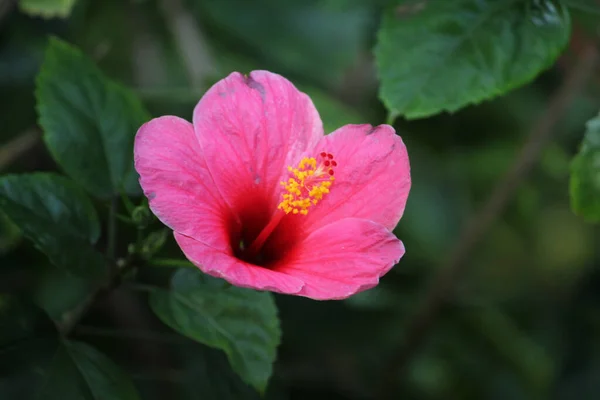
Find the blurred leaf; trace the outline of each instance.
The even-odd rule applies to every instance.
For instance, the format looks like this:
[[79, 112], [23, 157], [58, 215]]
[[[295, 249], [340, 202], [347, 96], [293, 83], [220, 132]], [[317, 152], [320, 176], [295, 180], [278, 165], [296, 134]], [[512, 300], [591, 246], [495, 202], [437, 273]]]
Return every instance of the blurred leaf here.
[[37, 80], [37, 89], [36, 93], [39, 122], [44, 130], [44, 139], [54, 158], [71, 177], [95, 196], [107, 198], [120, 192], [123, 187], [128, 194], [138, 194], [140, 190], [133, 164], [133, 142], [135, 133], [140, 126], [150, 118], [140, 102], [131, 92], [105, 77], [98, 68], [77, 49], [57, 39], [51, 39], [42, 68]]
[[60, 17], [64, 18], [68, 17], [76, 1], [77, 0], [19, 0], [19, 5], [22, 11], [33, 16], [40, 16], [46, 18]]
[[570, 191], [571, 203], [571, 207], [576, 214], [591, 222], [600, 222], [600, 115], [587, 122], [587, 129], [579, 152], [572, 161], [571, 168]]
[[132, 383], [114, 363], [106, 356], [87, 344], [78, 342], [61, 341], [52, 362], [47, 369], [46, 383], [38, 393], [38, 397], [52, 399], [77, 399], [102, 400], [106, 399], [115, 400], [131, 400], [139, 398], [135, 388]]
[[466, 322], [486, 340], [501, 359], [512, 365], [520, 374], [526, 383], [531, 386], [531, 391], [538, 394], [547, 392], [555, 373], [555, 365], [554, 361], [544, 348], [537, 343], [518, 327], [510, 317], [498, 309], [490, 308], [465, 313]]
[[352, 65], [365, 45], [368, 38], [369, 19], [371, 14], [365, 3], [341, 10], [323, 6], [320, 1], [310, 0], [293, 0], [289, 1], [263, 0], [249, 2], [245, 0], [213, 0], [201, 2], [189, 2], [191, 9], [200, 17], [204, 17], [207, 24], [216, 24], [220, 30], [232, 35], [244, 48], [260, 55], [275, 68], [282, 72], [300, 74], [326, 85], [338, 82], [345, 70]]
[[42, 311], [31, 303], [21, 298], [7, 295], [0, 295], [0, 399], [18, 399], [28, 400], [34, 396], [24, 397], [25, 393], [32, 390], [32, 386], [40, 381], [39, 369], [33, 365], [29, 368], [25, 368], [32, 358], [38, 358], [37, 354], [42, 348], [40, 344], [45, 347], [46, 339], [39, 340], [35, 337], [46, 337], [51, 341], [55, 341], [56, 331], [53, 323]]
[[570, 30], [570, 18], [567, 10], [554, 0], [457, 0], [451, 1], [423, 0], [406, 4], [406, 1], [386, 11], [382, 23], [375, 52], [381, 84], [380, 97], [393, 116], [402, 115], [408, 118], [424, 117], [444, 111], [453, 112], [471, 103], [477, 103], [504, 93], [531, 80], [541, 71], [551, 65], [568, 42]]
[[68, 179], [48, 173], [36, 173], [25, 175], [8, 175], [0, 178], [0, 207], [34, 244], [56, 265], [74, 274], [99, 278], [104, 272], [104, 264], [103, 257], [92, 246], [98, 239], [100, 232], [99, 222], [95, 209], [85, 194]]
[[4, 213], [0, 212], [0, 255], [2, 255], [10, 250], [14, 246], [16, 245], [21, 237], [21, 234], [18, 228]]
[[600, 375], [600, 363], [596, 360], [594, 360], [592, 365], [582, 365], [562, 379], [556, 390], [556, 395], [554, 398], [557, 400], [590, 399], [595, 399], [600, 391], [600, 381], [598, 378]]
[[39, 339], [29, 341], [0, 353], [0, 398], [27, 400], [50, 399], [73, 400], [134, 400], [139, 399], [137, 392], [129, 378], [106, 356], [87, 344], [79, 342], [51, 339]]
[[270, 293], [234, 287], [225, 287], [224, 281], [203, 275], [198, 271], [184, 269], [177, 271], [172, 280], [171, 291], [157, 290], [150, 295], [150, 304], [153, 310], [163, 322], [184, 335], [209, 346], [221, 349], [226, 353], [232, 367], [244, 381], [253, 386], [261, 392], [265, 390], [271, 373], [281, 335], [277, 315], [277, 309]]
[[178, 353], [183, 359], [185, 373], [187, 378], [180, 386], [180, 390], [184, 393], [188, 395], [183, 398], [190, 399], [196, 399], [201, 392], [205, 399], [232, 400], [258, 400], [261, 398], [256, 391], [242, 381], [238, 375], [233, 372], [223, 352], [203, 346], [198, 344], [194, 346], [187, 345], [179, 350]]
[[131, 382], [110, 359], [87, 344], [59, 339], [53, 323], [42, 311], [28, 302], [12, 296], [0, 296], [0, 398], [26, 400], [32, 399], [91, 400], [135, 400], [139, 398]]
[[168, 238], [172, 237], [172, 232], [168, 229], [161, 229], [149, 233], [143, 240], [141, 244], [141, 248], [137, 250], [144, 259], [150, 259], [158, 252], [162, 249], [166, 242]]
[[36, 332], [44, 331], [49, 332], [54, 329], [54, 325], [50, 319], [38, 308], [29, 302], [11, 295], [0, 295], [0, 355], [3, 348], [10, 346], [17, 342], [35, 337]]
[[97, 283], [80, 277], [71, 275], [65, 271], [58, 268], [52, 265], [41, 265], [35, 267], [34, 276], [30, 293], [34, 302], [41, 308], [44, 309], [53, 320], [58, 321], [65, 319], [68, 315], [70, 311], [74, 309], [84, 301]]
[[367, 310], [375, 310], [395, 308], [396, 309], [400, 308], [402, 304], [401, 300], [405, 299], [401, 296], [406, 293], [400, 293], [380, 284], [373, 288], [356, 294], [345, 300], [345, 303], [358, 309]]
[[536, 263], [529, 268], [539, 273], [538, 288], [542, 282], [556, 287], [567, 287], [577, 281], [588, 265], [588, 261], [592, 259], [597, 245], [594, 240], [592, 228], [570, 212], [567, 206], [561, 208], [555, 207], [544, 210], [540, 210], [536, 228], [535, 241], [535, 246], [529, 250], [536, 254]]
[[298, 89], [307, 94], [311, 99], [315, 105], [323, 122], [325, 134], [330, 133], [344, 125], [349, 124], [356, 124], [365, 123], [365, 121], [361, 114], [325, 92], [314, 88], [310, 88], [299, 85]]
[[[0, 44], [0, 84], [8, 87], [3, 89], [3, 95], [0, 100], [4, 110], [8, 107], [16, 108], [12, 102], [16, 98], [18, 106], [26, 100], [28, 104], [34, 96], [31, 90], [23, 90], [23, 85], [33, 85], [35, 78], [43, 59], [43, 55], [47, 42], [47, 38], [36, 35], [34, 30], [35, 24], [31, 21], [11, 20], [9, 19], [3, 29], [4, 34], [9, 36], [12, 40], [4, 41]], [[2, 127], [11, 126], [7, 123], [13, 122], [6, 116], [2, 115]], [[28, 106], [27, 115], [36, 113], [33, 107]], [[12, 93], [4, 95], [4, 90], [10, 89]], [[10, 113], [9, 116], [15, 117], [15, 113]]]
[[564, 4], [568, 7], [588, 13], [596, 14], [600, 14], [600, 4], [595, 0], [563, 0]]

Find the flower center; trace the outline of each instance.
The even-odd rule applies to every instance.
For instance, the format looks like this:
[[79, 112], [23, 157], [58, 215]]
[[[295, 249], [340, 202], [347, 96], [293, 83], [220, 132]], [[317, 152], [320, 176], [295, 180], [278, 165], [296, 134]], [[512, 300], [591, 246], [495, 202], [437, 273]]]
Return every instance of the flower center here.
[[247, 248], [242, 250], [245, 259], [255, 259], [271, 235], [277, 228], [285, 215], [290, 214], [307, 215], [310, 207], [317, 205], [330, 190], [334, 179], [334, 168], [338, 165], [331, 153], [321, 152], [319, 163], [315, 157], [306, 157], [301, 160], [297, 168], [287, 167], [292, 176], [286, 181], [280, 182], [284, 189], [283, 198], [267, 224]]
[[288, 213], [307, 215], [310, 207], [317, 204], [329, 190], [334, 180], [334, 168], [338, 165], [331, 153], [322, 152], [320, 162], [317, 166], [317, 160], [312, 157], [305, 157], [300, 162], [298, 168], [287, 167], [294, 176], [280, 183], [284, 188], [283, 201], [278, 205], [278, 209], [283, 210], [287, 215]]

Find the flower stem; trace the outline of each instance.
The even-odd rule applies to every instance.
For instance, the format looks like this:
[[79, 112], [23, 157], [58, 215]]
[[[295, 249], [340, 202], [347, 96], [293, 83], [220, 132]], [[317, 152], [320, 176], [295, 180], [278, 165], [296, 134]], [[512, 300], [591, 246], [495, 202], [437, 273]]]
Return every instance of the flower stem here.
[[116, 249], [117, 233], [117, 202], [116, 198], [112, 198], [110, 205], [107, 227], [107, 245], [106, 256], [109, 261], [114, 262], [115, 258]]
[[192, 263], [186, 260], [177, 259], [159, 258], [155, 258], [148, 261], [148, 265], [156, 267], [179, 268], [196, 268]]

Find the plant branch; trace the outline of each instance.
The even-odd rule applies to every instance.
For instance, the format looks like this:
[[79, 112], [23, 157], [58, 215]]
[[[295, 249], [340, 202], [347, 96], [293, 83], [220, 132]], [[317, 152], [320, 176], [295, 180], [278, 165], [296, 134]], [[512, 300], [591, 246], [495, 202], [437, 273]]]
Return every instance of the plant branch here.
[[31, 129], [21, 134], [7, 143], [0, 147], [0, 171], [4, 170], [7, 167], [37, 144], [41, 136], [39, 130], [35, 129]]
[[[117, 262], [116, 257], [117, 229], [117, 198], [113, 197], [111, 200], [107, 224], [107, 247], [105, 256], [108, 273], [106, 281], [93, 290], [75, 309], [66, 314], [62, 321], [57, 322], [57, 328], [63, 336], [69, 335], [101, 294], [110, 291], [118, 284], [122, 270]], [[129, 263], [125, 262], [125, 268]]]
[[117, 200], [114, 196], [111, 200], [108, 218], [107, 227], [107, 243], [106, 258], [111, 262], [115, 262], [115, 257], [117, 237], [117, 231], [116, 227], [117, 223]]
[[131, 330], [123, 329], [105, 328], [90, 326], [84, 326], [80, 325], [75, 329], [75, 333], [78, 335], [103, 337], [128, 340], [127, 339], [150, 341], [152, 342], [179, 343], [188, 341], [190, 340], [180, 335], [160, 332], [151, 332], [144, 330]]
[[482, 209], [474, 215], [463, 230], [452, 253], [439, 268], [413, 318], [408, 325], [404, 339], [398, 348], [394, 351], [386, 368], [380, 389], [380, 397], [385, 398], [392, 395], [397, 379], [402, 373], [436, 321], [442, 307], [449, 296], [456, 282], [466, 267], [469, 256], [483, 238], [494, 222], [498, 218], [538, 159], [541, 151], [550, 138], [554, 127], [567, 111], [578, 93], [582, 91], [598, 63], [598, 53], [591, 44], [584, 52], [552, 97], [546, 109], [534, 124], [520, 153], [502, 179], [496, 185]]
[[176, 45], [187, 73], [189, 81], [192, 87], [197, 88], [203, 88], [205, 85], [205, 79], [216, 71], [215, 64], [205, 39], [193, 14], [188, 11], [181, 0], [161, 0], [162, 10], [165, 16], [166, 22], [171, 32]]

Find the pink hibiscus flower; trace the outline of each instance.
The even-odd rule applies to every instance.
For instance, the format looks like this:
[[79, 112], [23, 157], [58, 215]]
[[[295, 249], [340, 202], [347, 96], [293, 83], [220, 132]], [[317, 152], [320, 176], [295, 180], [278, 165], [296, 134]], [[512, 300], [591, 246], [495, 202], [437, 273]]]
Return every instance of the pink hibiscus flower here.
[[187, 258], [205, 273], [222, 278], [237, 286], [303, 296], [315, 299], [342, 299], [378, 284], [379, 278], [398, 262], [404, 253], [404, 246], [391, 232], [401, 218], [410, 188], [410, 167], [405, 145], [391, 126], [347, 125], [325, 136], [319, 115], [308, 95], [300, 92], [284, 77], [265, 71], [254, 71], [248, 77], [236, 72], [214, 85], [203, 97], [194, 110], [193, 124], [174, 116], [165, 116], [151, 120], [140, 128], [135, 139], [135, 166], [140, 176], [140, 182], [153, 213], [174, 231], [175, 238]]

